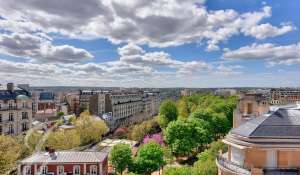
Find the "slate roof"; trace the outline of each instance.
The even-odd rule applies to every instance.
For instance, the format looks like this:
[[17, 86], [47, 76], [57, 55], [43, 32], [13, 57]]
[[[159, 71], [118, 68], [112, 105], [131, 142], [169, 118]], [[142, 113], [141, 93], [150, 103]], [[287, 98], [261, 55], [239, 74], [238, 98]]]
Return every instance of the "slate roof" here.
[[35, 153], [35, 154], [21, 161], [20, 163], [24, 164], [29, 163], [90, 163], [103, 162], [107, 156], [108, 155], [108, 151], [104, 150], [100, 152], [94, 152], [96, 151], [90, 152], [70, 151], [64, 151], [56, 152], [56, 157], [54, 158], [50, 157], [48, 153], [46, 152]]
[[296, 107], [283, 107], [277, 109], [274, 111], [259, 117], [253, 119], [232, 130], [230, 133], [240, 135], [245, 137], [254, 138], [262, 138], [260, 137], [267, 138], [300, 138], [300, 108]]
[[30, 94], [26, 91], [18, 88], [17, 90], [17, 88], [13, 91], [9, 91], [5, 89], [0, 89], [0, 100], [12, 100], [16, 99], [17, 96], [22, 95], [30, 96]]
[[42, 100], [54, 100], [54, 94], [51, 92], [41, 92], [40, 95], [39, 99]]

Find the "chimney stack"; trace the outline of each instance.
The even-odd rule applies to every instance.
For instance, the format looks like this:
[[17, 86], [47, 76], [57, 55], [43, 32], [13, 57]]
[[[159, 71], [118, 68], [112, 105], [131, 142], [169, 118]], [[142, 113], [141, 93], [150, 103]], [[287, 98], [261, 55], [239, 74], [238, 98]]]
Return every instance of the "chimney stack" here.
[[14, 84], [12, 83], [7, 83], [7, 90], [13, 92], [14, 90]]

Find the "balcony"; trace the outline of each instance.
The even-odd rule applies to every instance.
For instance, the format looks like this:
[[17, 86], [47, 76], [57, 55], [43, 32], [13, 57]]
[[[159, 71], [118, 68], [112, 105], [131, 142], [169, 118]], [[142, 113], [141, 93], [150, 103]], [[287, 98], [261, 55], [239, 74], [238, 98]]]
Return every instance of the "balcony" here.
[[229, 161], [226, 157], [227, 156], [221, 155], [219, 155], [216, 160], [217, 166], [221, 169], [225, 171], [227, 171], [233, 174], [240, 175], [251, 175], [251, 171], [247, 168], [233, 162]]

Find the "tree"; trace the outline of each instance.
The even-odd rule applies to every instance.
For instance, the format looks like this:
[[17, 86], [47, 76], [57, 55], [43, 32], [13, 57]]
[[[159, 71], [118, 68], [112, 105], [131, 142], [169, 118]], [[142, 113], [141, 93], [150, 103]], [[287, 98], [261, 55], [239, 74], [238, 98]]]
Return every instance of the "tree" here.
[[192, 118], [191, 119], [183, 120], [179, 120], [171, 122], [165, 130], [164, 133], [166, 143], [167, 143], [174, 153], [178, 154], [183, 155], [189, 154], [192, 150], [192, 149], [210, 142], [210, 132], [207, 126], [207, 122], [204, 121], [200, 119]]
[[178, 101], [177, 105], [179, 118], [188, 118], [189, 114], [190, 116], [190, 111], [188, 103], [188, 100], [184, 97]]
[[74, 130], [61, 130], [50, 133], [44, 145], [44, 147], [48, 146], [49, 147], [60, 150], [65, 150], [73, 148], [79, 146], [81, 142], [80, 141], [80, 137], [76, 130], [72, 129]]
[[132, 130], [129, 135], [130, 135], [130, 138], [134, 140], [139, 142], [143, 141], [143, 140], [146, 135], [153, 134], [157, 133], [161, 131], [161, 129], [160, 129], [156, 119], [150, 119], [152, 120], [145, 121], [140, 124], [134, 126]]
[[169, 100], [166, 100], [161, 104], [159, 112], [159, 123], [162, 128], [165, 128], [169, 122], [176, 120], [178, 116], [178, 113], [176, 105], [173, 101]]
[[58, 115], [56, 116], [61, 117], [65, 115], [64, 112], [61, 111], [56, 114]]
[[81, 141], [81, 145], [85, 145], [91, 143], [99, 141], [102, 137], [102, 135], [106, 133], [108, 130], [108, 129], [104, 121], [93, 118], [89, 113], [90, 112], [84, 111], [86, 112], [81, 113], [79, 118], [77, 119], [75, 123], [76, 129], [77, 131], [80, 136]]
[[109, 157], [111, 163], [115, 169], [115, 170], [121, 174], [125, 169], [128, 166], [132, 163], [132, 156], [130, 146], [126, 144], [118, 144], [114, 146], [113, 146], [111, 151]]
[[162, 174], [165, 175], [191, 175], [191, 168], [189, 167], [184, 166], [182, 167], [172, 167], [164, 169]]
[[134, 160], [133, 171], [140, 174], [149, 174], [149, 175], [154, 171], [160, 169], [160, 167], [164, 165], [164, 163], [165, 163], [163, 158], [164, 154], [162, 147], [160, 145], [153, 141], [150, 141], [150, 142], [142, 146], [139, 150]]
[[9, 136], [4, 136], [0, 135], [0, 174], [4, 174], [14, 166], [15, 162], [18, 158], [20, 156], [21, 148], [21, 147], [16, 140]]

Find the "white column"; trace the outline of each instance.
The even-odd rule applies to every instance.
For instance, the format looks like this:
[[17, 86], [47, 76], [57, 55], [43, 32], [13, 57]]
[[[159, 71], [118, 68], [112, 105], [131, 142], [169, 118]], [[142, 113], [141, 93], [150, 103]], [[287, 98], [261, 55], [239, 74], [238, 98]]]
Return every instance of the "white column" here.
[[37, 168], [37, 164], [34, 164], [34, 175], [37, 175], [38, 174], [37, 170], [38, 172]]
[[19, 163], [18, 168], [18, 173], [16, 174], [21, 175], [21, 170], [22, 172], [21, 167], [21, 165]]
[[99, 165], [99, 175], [100, 175], [104, 174], [102, 172], [102, 162], [100, 162]]
[[86, 175], [86, 163], [84, 163], [84, 168], [83, 166], [84, 171], [83, 169], [83, 174]]

